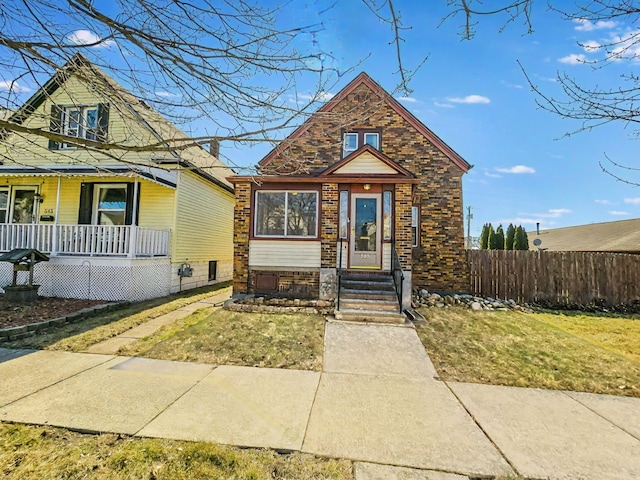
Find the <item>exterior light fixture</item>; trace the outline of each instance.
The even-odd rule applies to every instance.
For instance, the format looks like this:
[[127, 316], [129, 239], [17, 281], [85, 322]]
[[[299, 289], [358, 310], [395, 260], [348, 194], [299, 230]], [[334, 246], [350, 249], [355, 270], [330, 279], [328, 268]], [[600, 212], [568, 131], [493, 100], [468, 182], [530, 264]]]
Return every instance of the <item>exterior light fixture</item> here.
[[371, 185], [368, 183], [367, 183], [363, 185], [364, 190], [366, 190], [367, 191], [371, 189]]

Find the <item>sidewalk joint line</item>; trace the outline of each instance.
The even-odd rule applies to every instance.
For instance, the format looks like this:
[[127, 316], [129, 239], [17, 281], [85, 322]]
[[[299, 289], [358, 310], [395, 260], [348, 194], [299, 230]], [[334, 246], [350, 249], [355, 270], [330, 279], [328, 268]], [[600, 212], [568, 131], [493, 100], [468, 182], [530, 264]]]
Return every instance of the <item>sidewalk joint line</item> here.
[[[629, 435], [633, 438], [640, 441], [640, 437], [632, 433], [616, 423], [616, 422], [606, 417], [588, 405], [575, 398], [569, 394], [573, 392], [563, 390], [564, 391], [559, 391], [569, 398], [593, 413], [604, 420], [608, 423]], [[587, 392], [574, 392], [577, 393], [589, 393]], [[621, 397], [624, 398], [635, 398], [633, 397]]]
[[492, 444], [514, 472], [518, 475], [524, 477], [524, 475], [519, 471], [493, 439], [490, 436], [467, 407], [459, 396], [452, 389], [447, 381], [442, 381], [442, 382], [456, 399], [463, 408], [489, 441]]
[[311, 404], [304, 432], [300, 446], [300, 452], [304, 452], [304, 446], [306, 439], [309, 427], [311, 417], [316, 401], [319, 389], [320, 384], [322, 380], [322, 377], [325, 373], [321, 370], [319, 373], [318, 380], [314, 394], [314, 397]]

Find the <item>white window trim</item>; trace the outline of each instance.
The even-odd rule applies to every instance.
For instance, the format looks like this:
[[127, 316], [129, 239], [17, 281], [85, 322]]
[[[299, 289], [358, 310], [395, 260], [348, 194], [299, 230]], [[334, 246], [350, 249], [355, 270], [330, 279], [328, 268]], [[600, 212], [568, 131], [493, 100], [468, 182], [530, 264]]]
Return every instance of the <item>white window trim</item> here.
[[9, 187], [0, 187], [0, 193], [5, 192], [7, 193], [7, 202], [5, 206], [4, 207], [0, 206], [0, 211], [4, 210], [5, 212], [5, 222], [3, 223], [10, 223], [9, 220], [10, 220], [9, 213], [11, 202], [11, 196]]
[[[418, 247], [420, 242], [420, 206], [411, 206], [412, 216], [411, 224], [412, 234], [412, 247]], [[413, 233], [414, 227], [416, 233], [414, 237]]]
[[[256, 190], [254, 201], [254, 231], [254, 237], [259, 238], [299, 239], [307, 239], [318, 238], [319, 234], [318, 222], [319, 214], [319, 192], [315, 190]], [[312, 193], [316, 195], [316, 209], [315, 213], [316, 231], [315, 235], [287, 235], [288, 221], [287, 217], [288, 213], [288, 197], [292, 192], [303, 193]], [[285, 193], [284, 214], [284, 235], [270, 235], [258, 234], [258, 197], [260, 193]]]
[[13, 185], [10, 190], [8, 201], [9, 201], [7, 208], [7, 223], [15, 224], [16, 222], [13, 221], [15, 206], [15, 198], [18, 191], [34, 191], [34, 200], [33, 209], [32, 213], [33, 219], [29, 224], [33, 224], [37, 223], [38, 211], [38, 206], [39, 204], [35, 197], [35, 196], [39, 191], [38, 186], [28, 185]]
[[[126, 223], [127, 209], [127, 201], [126, 197], [127, 189], [127, 183], [113, 183], [109, 184], [95, 184], [94, 189], [93, 195], [92, 218], [92, 225], [98, 225], [99, 213], [100, 211], [107, 212], [118, 212], [123, 211], [125, 216], [125, 221]], [[100, 191], [102, 189], [112, 189], [115, 188], [125, 189], [125, 209], [99, 209]]]
[[[87, 139], [87, 132], [91, 130], [95, 138], [99, 127], [98, 109], [98, 104], [92, 104], [88, 105], [80, 105], [62, 106], [62, 133], [73, 138]], [[74, 110], [79, 110], [81, 114], [80, 122], [78, 126], [78, 131], [76, 135], [72, 135], [69, 133], [70, 111]], [[94, 110], [96, 111], [96, 124], [92, 129], [88, 128], [87, 116], [88, 112]], [[61, 143], [60, 145], [62, 149], [75, 149], [76, 145], [69, 143]]]
[[375, 136], [376, 138], [376, 146], [372, 146], [372, 148], [374, 148], [379, 151], [380, 143], [380, 137], [379, 133], [375, 132], [365, 132], [363, 136], [364, 144], [368, 144], [367, 141], [367, 136]]
[[[358, 133], [354, 132], [345, 132], [343, 138], [343, 158], [347, 156], [358, 149]], [[352, 148], [347, 148], [347, 138], [351, 136], [355, 136], [355, 148], [351, 149]]]

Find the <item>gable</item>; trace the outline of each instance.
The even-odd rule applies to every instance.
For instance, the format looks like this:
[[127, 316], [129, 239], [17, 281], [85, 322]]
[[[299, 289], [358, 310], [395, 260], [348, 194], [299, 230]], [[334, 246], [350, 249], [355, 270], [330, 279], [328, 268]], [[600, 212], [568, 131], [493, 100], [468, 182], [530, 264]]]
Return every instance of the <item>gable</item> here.
[[[282, 173], [291, 173], [291, 166], [295, 166], [296, 162], [310, 170], [317, 168], [325, 168], [340, 160], [342, 135], [347, 131], [372, 128], [382, 128], [381, 148], [383, 152], [398, 164], [402, 164], [403, 159], [398, 157], [403, 145], [412, 144], [423, 150], [423, 159], [440, 157], [453, 166], [461, 173], [468, 171], [472, 166], [468, 163], [367, 75], [361, 72], [350, 84], [324, 105], [286, 139], [258, 163], [263, 172]], [[401, 143], [398, 134], [403, 136]], [[287, 170], [283, 171], [283, 165]]]
[[365, 175], [388, 174], [396, 174], [399, 172], [387, 164], [381, 161], [369, 152], [368, 151], [364, 151], [347, 163], [332, 172], [334, 174], [361, 174]]

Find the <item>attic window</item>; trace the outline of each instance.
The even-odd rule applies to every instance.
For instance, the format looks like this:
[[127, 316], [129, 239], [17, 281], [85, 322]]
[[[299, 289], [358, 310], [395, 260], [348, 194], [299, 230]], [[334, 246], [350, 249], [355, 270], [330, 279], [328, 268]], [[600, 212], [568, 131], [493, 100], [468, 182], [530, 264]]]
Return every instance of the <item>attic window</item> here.
[[379, 129], [375, 130], [368, 129], [366, 130], [356, 130], [344, 133], [343, 140], [342, 159], [365, 145], [369, 145], [375, 149], [380, 150], [380, 141], [381, 133]]
[[[109, 104], [96, 104], [94, 105], [83, 105], [65, 106], [53, 105], [51, 109], [51, 116], [50, 131], [56, 133], [60, 133], [69, 137], [98, 141], [106, 141], [108, 125]], [[52, 140], [49, 143], [49, 149], [74, 148], [76, 145], [70, 142], [64, 143], [59, 143]]]

